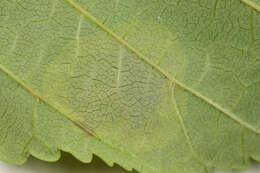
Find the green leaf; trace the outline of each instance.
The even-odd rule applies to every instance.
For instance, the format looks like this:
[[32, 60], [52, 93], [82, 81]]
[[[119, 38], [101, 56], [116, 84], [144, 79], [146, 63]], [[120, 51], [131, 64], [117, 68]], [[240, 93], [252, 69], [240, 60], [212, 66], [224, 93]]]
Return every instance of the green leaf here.
[[21, 164], [31, 155], [46, 161], [55, 161], [59, 159], [61, 150], [71, 153], [82, 162], [90, 162], [94, 153], [110, 165], [117, 163], [127, 170], [135, 169], [143, 173], [212, 173], [214, 168], [229, 169], [244, 169], [249, 167], [251, 158], [260, 161], [260, 26], [259, 1], [239, 0], [109, 0], [1, 0], [0, 6], [0, 159], [10, 163]]

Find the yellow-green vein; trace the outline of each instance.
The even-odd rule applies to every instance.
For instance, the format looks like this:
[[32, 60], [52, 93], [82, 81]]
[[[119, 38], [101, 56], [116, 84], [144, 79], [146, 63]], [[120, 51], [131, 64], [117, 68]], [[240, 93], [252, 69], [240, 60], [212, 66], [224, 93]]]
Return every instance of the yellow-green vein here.
[[175, 84], [173, 83], [171, 83], [170, 86], [171, 96], [171, 100], [175, 111], [177, 115], [177, 117], [180, 123], [180, 125], [184, 134], [187, 144], [191, 152], [192, 157], [202, 166], [203, 166], [206, 172], [208, 172], [207, 166], [200, 160], [194, 150], [189, 136], [186, 128], [182, 117], [179, 109], [177, 105], [177, 103], [174, 97]]
[[249, 6], [255, 9], [260, 12], [260, 5], [259, 5], [253, 1], [251, 0], [240, 0]]

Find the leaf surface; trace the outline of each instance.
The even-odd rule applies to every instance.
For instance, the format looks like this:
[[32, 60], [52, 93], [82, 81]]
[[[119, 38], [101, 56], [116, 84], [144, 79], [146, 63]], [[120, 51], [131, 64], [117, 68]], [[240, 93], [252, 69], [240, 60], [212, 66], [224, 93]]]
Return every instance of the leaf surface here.
[[194, 0], [190, 1], [180, 0], [132, 0], [127, 1], [111, 0], [41, 0], [5, 1], [0, 2], [0, 118], [0, 159], [12, 163], [23, 164], [30, 154], [45, 161], [56, 161], [60, 156], [59, 149], [71, 153], [82, 162], [90, 162], [93, 152], [111, 165], [115, 162], [128, 170], [135, 169], [139, 172], [210, 173], [215, 167], [225, 169], [246, 169], [250, 163], [249, 158], [260, 161], [260, 82], [260, 14], [258, 10], [258, 1], [218, 0]]

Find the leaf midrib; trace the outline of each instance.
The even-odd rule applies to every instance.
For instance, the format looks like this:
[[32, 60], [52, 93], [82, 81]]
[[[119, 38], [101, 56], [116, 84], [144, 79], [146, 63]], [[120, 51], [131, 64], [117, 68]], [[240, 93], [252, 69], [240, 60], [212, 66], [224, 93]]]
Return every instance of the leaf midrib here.
[[251, 0], [241, 0], [242, 2], [255, 9], [260, 12], [260, 6]]
[[133, 52], [139, 58], [152, 67], [164, 76], [171, 82], [177, 85], [185, 90], [189, 92], [193, 95], [199, 98], [215, 108], [219, 111], [223, 113], [232, 119], [236, 122], [259, 135], [260, 133], [260, 129], [255, 128], [255, 127], [239, 118], [232, 112], [229, 110], [221, 106], [205, 96], [193, 89], [189, 87], [175, 78], [170, 74], [159, 66], [151, 61], [146, 56], [141, 53], [135, 48], [124, 40], [111, 30], [108, 28], [96, 18], [93, 16], [86, 10], [72, 0], [63, 0], [65, 1], [69, 4], [88, 19], [110, 35], [123, 46]]

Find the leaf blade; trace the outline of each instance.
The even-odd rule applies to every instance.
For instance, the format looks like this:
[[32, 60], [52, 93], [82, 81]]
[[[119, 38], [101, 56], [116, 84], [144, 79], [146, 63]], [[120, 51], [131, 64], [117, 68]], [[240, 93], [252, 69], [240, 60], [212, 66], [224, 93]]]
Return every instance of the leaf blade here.
[[[112, 88], [118, 88], [116, 92], [117, 97], [114, 93], [107, 93], [98, 95], [97, 99], [90, 100], [86, 100], [94, 104], [98, 103], [98, 105], [102, 105], [103, 104], [107, 105], [110, 98], [114, 103], [115, 103], [123, 107], [130, 107], [134, 105], [135, 106], [137, 102], [138, 104], [143, 105], [139, 100], [141, 99], [146, 100], [145, 97], [135, 97], [138, 98], [135, 102], [126, 96], [127, 103], [123, 101], [125, 100], [119, 98], [125, 94], [121, 93], [120, 94], [120, 90], [123, 91], [121, 88], [121, 83], [116, 87], [114, 83], [114, 79], [110, 78], [115, 74], [110, 75], [112, 76], [106, 76], [113, 82], [107, 82], [101, 81], [105, 79], [103, 78], [98, 77], [100, 76], [94, 76], [97, 77], [97, 78], [90, 82], [87, 78], [89, 77], [85, 74], [82, 74], [86, 76], [81, 76], [77, 79], [81, 79], [79, 80], [72, 80], [72, 78], [76, 78], [79, 76], [69, 76], [72, 75], [71, 71], [61, 70], [62, 67], [67, 68], [65, 65], [61, 66], [62, 62], [64, 63], [62, 64], [68, 64], [73, 63], [73, 58], [76, 60], [80, 60], [80, 56], [81, 57], [85, 56], [86, 58], [86, 53], [90, 52], [93, 54], [87, 54], [87, 56], [90, 60], [93, 57], [98, 58], [95, 54], [100, 52], [99, 56], [103, 58], [104, 62], [100, 61], [101, 64], [102, 62], [102, 68], [106, 68], [105, 63], [111, 64], [112, 69], [113, 69], [113, 67], [118, 74], [119, 68], [114, 65], [114, 61], [110, 61], [110, 59], [106, 60], [102, 54], [102, 53], [109, 57], [115, 53], [116, 55], [120, 54], [121, 49], [119, 45], [116, 43], [112, 41], [110, 37], [105, 35], [102, 31], [94, 31], [98, 39], [103, 40], [100, 42], [93, 41], [95, 37], [87, 35], [86, 33], [86, 38], [82, 37], [80, 37], [81, 33], [82, 32], [78, 32], [79, 31], [78, 26], [79, 26], [77, 22], [75, 22], [75, 30], [76, 32], [73, 32], [73, 36], [77, 35], [74, 42], [74, 38], [70, 40], [73, 40], [69, 43], [69, 46], [65, 46], [65, 50], [61, 50], [59, 55], [55, 55], [55, 60], [50, 63], [49, 64], [46, 71], [47, 74], [42, 78], [44, 78], [43, 82], [43, 86], [40, 90], [37, 85], [35, 85], [34, 81], [30, 81], [27, 77], [22, 77], [25, 81], [29, 82], [32, 88], [36, 88], [38, 90], [50, 99], [52, 103], [57, 103], [58, 106], [59, 104], [60, 109], [68, 109], [67, 113], [70, 118], [71, 117], [72, 121], [80, 122], [80, 123], [85, 121], [84, 118], [86, 118], [88, 114], [86, 114], [86, 110], [85, 110], [81, 107], [87, 106], [86, 101], [85, 99], [82, 104], [77, 111], [77, 108], [70, 110], [71, 106], [64, 102], [62, 102], [70, 99], [68, 98], [72, 96], [68, 93], [76, 93], [72, 91], [73, 90], [66, 92], [68, 91], [62, 92], [56, 90], [65, 90], [67, 85], [63, 83], [65, 82], [61, 82], [63, 79], [71, 81], [75, 81], [73, 82], [78, 84], [76, 85], [71, 85], [77, 89], [84, 89], [82, 84], [87, 84], [82, 81], [82, 78], [91, 83], [95, 83], [97, 90], [98, 88], [101, 92], [103, 87], [105, 87], [103, 89]], [[138, 78], [138, 79], [142, 79], [142, 80], [138, 81], [138, 80], [134, 82], [142, 82], [143, 91], [151, 91], [146, 88], [151, 88], [151, 82], [148, 86], [145, 82], [150, 82], [154, 80], [158, 83], [162, 83], [161, 85], [155, 84], [153, 84], [159, 88], [159, 90], [157, 94], [153, 93], [153, 94], [144, 92], [148, 98], [150, 98], [150, 100], [156, 100], [156, 102], [155, 103], [160, 105], [163, 109], [161, 107], [161, 111], [158, 111], [152, 107], [150, 107], [155, 112], [151, 113], [152, 117], [152, 123], [146, 123], [149, 125], [153, 127], [154, 123], [156, 124], [157, 117], [159, 117], [159, 120], [164, 121], [164, 116], [173, 116], [171, 120], [172, 121], [177, 121], [173, 118], [176, 118], [176, 110], [175, 113], [172, 109], [172, 107], [168, 107], [169, 102], [170, 102], [168, 97], [167, 95], [171, 92], [167, 89], [164, 88], [168, 88], [168, 83], [166, 84], [164, 79], [158, 79], [163, 77], [155, 73], [154, 70], [147, 66], [143, 65], [138, 65], [141, 64], [139, 60], [132, 60], [136, 58], [136, 55], [130, 54], [132, 53], [128, 51], [130, 50], [123, 49], [124, 53], [124, 56], [127, 56], [126, 60], [128, 61], [126, 62], [121, 62], [125, 69], [127, 63], [132, 64], [137, 62], [138, 68], [133, 68], [137, 71], [140, 70], [146, 74], [147, 74], [147, 80], [143, 80], [145, 76], [139, 75], [135, 73]], [[184, 116], [183, 120], [187, 126], [188, 132], [186, 133], [192, 134], [191, 143], [196, 146], [195, 147], [196, 152], [198, 152], [198, 148], [199, 142], [193, 142], [197, 139], [195, 138], [192, 130], [190, 130], [191, 124], [190, 124], [188, 119], [187, 118], [187, 113], [186, 111], [190, 109], [190, 107], [184, 108], [186, 109], [183, 114], [183, 109], [182, 106], [180, 110]], [[104, 134], [109, 136], [109, 134], [104, 132], [106, 128], [109, 129], [113, 129], [117, 130], [119, 129], [123, 130], [124, 129], [128, 129], [126, 128], [121, 127], [120, 123], [125, 123], [125, 121], [121, 120], [119, 120], [117, 125], [121, 128], [111, 127], [110, 127], [109, 123], [105, 124], [105, 126], [103, 129], [99, 129], [96, 135], [97, 135], [106, 141], [106, 143], [111, 143], [111, 140], [104, 137]], [[163, 133], [163, 128], [162, 128], [160, 133], [155, 131], [158, 130], [158, 131], [161, 129], [156, 129], [156, 130], [152, 132], [155, 133], [151, 136], [147, 135], [147, 136], [142, 135], [142, 133], [138, 132], [138, 134], [131, 139], [134, 139], [143, 138], [145, 146], [149, 143], [149, 142], [146, 141], [148, 136], [153, 138], [158, 134]], [[177, 133], [178, 132], [176, 136], [182, 136], [181, 138], [176, 140], [173, 142], [169, 142], [173, 146], [177, 146], [178, 141], [182, 141], [186, 140], [182, 133], [179, 134], [178, 130], [182, 129], [180, 128], [178, 123], [175, 124], [174, 128], [164, 129], [167, 130], [172, 130], [170, 131], [177, 130]], [[123, 28], [124, 30], [128, 27], [132, 25], [136, 25], [140, 27], [141, 26], [145, 28], [144, 31], [145, 31], [149, 30], [145, 27], [146, 26], [134, 21], [131, 25], [131, 21], [130, 24], [118, 24], [120, 25], [115, 27], [115, 28], [120, 27], [118, 28]], [[131, 143], [132, 142], [127, 140], [129, 139], [119, 140], [120, 138], [115, 137], [112, 135], [111, 137], [117, 141], [122, 141], [126, 143], [131, 142], [125, 146], [132, 148], [130, 147], [133, 147], [135, 151], [137, 148], [137, 153], [139, 153], [138, 149], [135, 144]], [[166, 28], [159, 26], [156, 29], [157, 25], [156, 24], [153, 20], [151, 23], [147, 22], [146, 24], [149, 26], [155, 25], [156, 26], [151, 27], [152, 32], [157, 31], [159, 30], [162, 34], [162, 30]], [[166, 38], [167, 44], [166, 46], [162, 46], [161, 48], [165, 48], [164, 53], [166, 56], [169, 51], [172, 55], [171, 49], [172, 47], [171, 42], [172, 40], [167, 40]], [[219, 163], [212, 163], [207, 160], [213, 160], [211, 159], [207, 159], [207, 155], [202, 157], [200, 155], [200, 159], [202, 158], [203, 162], [207, 163], [207, 165], [211, 165], [221, 167]], [[91, 48], [95, 48], [95, 46], [89, 47], [89, 45], [84, 45], [84, 43], [90, 43], [97, 46], [101, 48], [101, 51], [96, 50], [91, 52]], [[179, 161], [180, 160], [175, 160], [171, 162], [176, 164], [170, 169], [180, 169], [180, 171], [184, 172], [184, 170], [182, 170], [177, 166]], [[150, 60], [150, 57], [144, 53], [144, 57], [148, 57], [147, 61], [151, 62], [155, 62], [157, 56], [153, 57], [152, 55], [151, 58], [153, 58], [153, 61]], [[156, 143], [156, 141], [152, 139], [147, 139], [154, 142], [150, 142], [151, 143], [149, 144], [155, 144], [153, 145], [160, 144], [155, 148], [163, 146], [162, 143]], [[141, 40], [149, 40], [148, 37], [151, 35], [144, 33], [147, 35], [141, 36], [139, 35], [139, 38], [141, 38]], [[169, 61], [169, 58], [162, 58], [159, 62], [159, 64], [165, 65], [165, 61]], [[198, 99], [191, 96], [186, 96], [186, 102], [190, 98], [196, 103]], [[104, 46], [102, 47], [103, 42], [105, 45], [109, 45], [111, 43], [112, 46], [110, 46], [111, 50], [116, 50], [114, 51], [108, 51], [106, 47]], [[203, 81], [208, 74], [207, 70], [206, 71], [204, 76], [202, 75], [200, 79], [198, 80]], [[159, 169], [160, 165], [164, 163], [162, 162], [158, 163], [152, 162], [152, 163], [148, 165], [152, 165], [156, 164]], [[144, 114], [148, 112], [148, 108], [138, 110]], [[177, 89], [177, 93], [181, 95], [185, 95], [182, 90], [180, 93], [181, 87]], [[121, 110], [123, 113], [122, 108], [119, 108], [119, 113], [114, 111], [114, 115], [121, 115], [120, 112]], [[207, 111], [202, 115], [206, 114], [213, 115], [216, 111], [211, 110], [213, 111], [211, 112], [207, 112]], [[82, 26], [82, 31], [84, 31], [84, 27], [86, 27], [86, 21], [83, 21]], [[86, 64], [85, 68], [90, 66], [87, 66], [87, 62], [91, 62], [89, 59], [88, 61], [82, 60], [81, 61], [81, 62]], [[219, 15], [217, 6], [220, 4], [216, 4], [216, 18]], [[70, 103], [79, 103], [78, 100], [73, 100], [76, 98], [71, 98], [72, 102]], [[166, 73], [169, 73], [169, 76], [172, 76], [170, 69], [166, 69]], [[61, 78], [60, 83], [56, 81], [55, 81], [54, 77]], [[164, 140], [162, 137], [158, 137], [161, 139], [166, 141], [170, 138], [164, 136]], [[75, 66], [74, 68], [73, 66], [72, 70], [76, 75], [77, 73]], [[139, 169], [140, 170], [146, 171], [150, 168], [146, 168], [146, 170], [140, 166]], [[53, 86], [57, 85], [57, 89], [46, 86], [47, 85]], [[185, 156], [183, 157], [187, 158], [190, 154], [188, 150]], [[164, 99], [162, 102], [161, 98], [158, 93], [162, 94]], [[61, 72], [64, 71], [64, 75], [56, 74], [54, 73], [59, 73]], [[70, 49], [68, 47], [72, 48], [71, 49], [71, 53], [69, 53], [66, 49]], [[183, 101], [183, 98], [179, 98], [178, 103]], [[196, 169], [192, 168], [187, 172], [196, 171], [194, 170]], [[229, 128], [225, 127], [226, 130], [234, 131], [236, 130], [231, 130]], [[166, 33], [166, 36], [170, 36], [172, 39], [171, 34]], [[109, 107], [104, 105], [103, 109], [107, 109]], [[185, 150], [190, 147], [185, 147], [180, 150]], [[66, 61], [61, 61], [63, 60], [60, 58], [67, 58]], [[177, 36], [177, 39], [173, 37], [173, 40], [177, 40], [177, 42], [179, 38]], [[6, 60], [5, 61], [4, 59], [3, 64], [8, 64]], [[138, 38], [138, 35], [134, 35], [133, 39], [134, 38]], [[95, 65], [93, 65], [92, 69], [99, 66]], [[133, 73], [133, 70], [126, 69], [128, 70], [125, 71], [129, 71]], [[93, 28], [97, 30], [93, 25], [89, 24]], [[137, 52], [143, 52], [134, 48]], [[145, 126], [141, 122], [139, 126]], [[140, 156], [143, 158], [140, 160], [145, 160], [144, 156]], [[12, 67], [10, 68], [15, 71], [17, 70]], [[128, 34], [133, 34], [131, 31], [129, 31]], [[79, 81], [84, 83], [79, 84], [77, 83]], [[117, 99], [120, 99], [120, 102], [116, 102]], [[159, 158], [162, 156], [158, 153], [157, 152]], [[159, 42], [161, 40], [155, 40], [158, 38], [154, 39], [154, 40]], [[131, 85], [136, 87], [139, 85], [135, 85], [131, 84]], [[129, 93], [128, 91], [124, 90], [124, 91], [125, 93]], [[140, 90], [135, 90], [139, 92], [136, 93], [141, 93]], [[151, 99], [156, 97], [160, 98], [158, 99]], [[124, 115], [128, 115], [128, 113], [124, 112]], [[55, 15], [55, 9], [54, 12], [50, 12], [50, 14], [54, 13]], [[148, 41], [152, 44], [153, 40]], [[62, 52], [66, 52], [69, 54], [67, 55]], [[42, 51], [42, 53], [46, 53], [46, 49], [45, 51]], [[89, 124], [92, 124], [90, 125], [96, 124], [94, 122]], [[202, 131], [201, 135], [202, 137], [204, 135]], [[125, 76], [122, 78], [121, 76], [121, 80], [127, 75], [122, 75]], [[177, 155], [178, 155], [178, 152], [173, 153]], [[109, 160], [113, 160], [113, 158], [109, 158], [111, 159], [106, 159]], [[111, 3], [108, 3], [103, 6], [108, 5]], [[145, 51], [146, 47], [144, 47], [143, 51]], [[208, 69], [206, 65], [204, 69]], [[95, 92], [95, 90], [91, 90], [89, 91]], [[65, 98], [57, 98], [61, 96]], [[124, 149], [122, 150], [128, 151], [128, 149]], [[112, 105], [111, 106], [112, 108], [116, 108]], [[208, 122], [212, 121], [208, 119], [207, 122]], [[139, 122], [134, 120], [133, 122], [138, 123], [136, 122]], [[128, 127], [127, 124], [123, 124], [127, 127]], [[147, 129], [151, 128], [148, 125]], [[116, 144], [111, 144], [112, 147]], [[155, 63], [154, 63], [155, 65], [161, 67]], [[152, 102], [148, 104], [155, 104]], [[255, 129], [257, 127], [251, 126]], [[122, 146], [115, 146], [119, 148]], [[193, 167], [195, 165], [197, 165], [192, 163]], [[163, 167], [165, 168], [161, 168], [162, 170], [167, 168]], [[237, 159], [236, 164], [239, 162]], [[176, 7], [170, 7], [174, 9]], [[56, 35], [59, 32], [55, 32]], [[183, 43], [183, 40], [179, 41]], [[49, 45], [48, 41], [46, 45]], [[139, 48], [143, 46], [137, 46]], [[154, 53], [156, 52], [154, 51], [150, 51]], [[71, 55], [71, 58], [67, 57]], [[114, 92], [114, 89], [110, 90]], [[89, 94], [85, 94], [86, 97]], [[81, 100], [84, 97], [80, 97]], [[203, 103], [199, 103], [200, 106]], [[194, 115], [191, 112], [190, 115]], [[139, 116], [140, 119], [143, 116]], [[90, 120], [92, 119], [88, 118], [86, 119]], [[96, 153], [99, 150], [95, 150]], [[235, 167], [239, 167], [237, 164]], [[128, 60], [130, 57], [131, 61]], [[102, 77], [103, 77], [104, 72], [103, 74], [102, 72]], [[127, 135], [126, 131], [124, 134]], [[138, 34], [138, 33], [139, 32], [135, 33], [134, 34]], [[149, 42], [144, 42], [147, 44]], [[83, 70], [82, 72], [87, 72]], [[23, 74], [18, 74], [23, 76]], [[83, 125], [85, 126], [83, 127], [87, 126], [89, 125]], [[54, 145], [59, 145], [58, 143]], [[130, 156], [132, 152], [131, 150], [130, 154]], [[217, 162], [222, 162], [218, 160]], [[206, 172], [207, 172], [207, 170], [203, 170]], [[191, 103], [192, 106], [194, 103]], [[51, 16], [53, 15], [49, 15], [47, 16]], [[110, 20], [106, 20], [104, 21], [108, 21]], [[44, 48], [44, 44], [42, 47]], [[181, 51], [183, 50], [179, 50], [177, 51]], [[85, 53], [85, 55], [83, 54], [81, 53]], [[173, 59], [170, 61], [174, 61]], [[256, 68], [258, 67], [256, 64]], [[110, 71], [114, 72], [114, 70]], [[126, 83], [125, 81], [122, 83]], [[189, 95], [189, 93], [185, 94]], [[207, 106], [205, 105], [205, 107], [209, 107]], [[226, 122], [226, 118], [224, 118], [225, 120]], [[202, 124], [202, 126], [206, 126], [204, 125]], [[180, 144], [178, 145], [182, 145], [184, 144]], [[247, 156], [243, 157], [247, 158]], [[131, 41], [128, 40], [130, 43]], [[182, 104], [185, 105], [186, 103]], [[88, 121], [85, 122], [89, 123]], [[141, 163], [144, 164], [145, 162]], [[53, 77], [50, 76], [53, 75]], [[85, 90], [84, 93], [86, 93]], [[203, 108], [200, 109], [203, 110]], [[169, 123], [168, 126], [170, 126]], [[133, 152], [136, 153], [136, 151]], [[133, 164], [132, 167], [134, 167]], [[202, 1], [205, 2], [207, 1]], [[166, 2], [169, 3], [171, 2]], [[59, 7], [60, 3], [58, 6]], [[78, 19], [81, 17], [77, 18]], [[49, 40], [48, 38], [47, 41]], [[19, 41], [18, 44], [19, 46]], [[79, 45], [77, 46], [74, 45]], [[79, 48], [80, 45], [80, 50]], [[75, 47], [75, 52], [74, 50]], [[57, 63], [56, 65], [54, 64]], [[166, 67], [162, 68], [163, 69]], [[148, 73], [145, 72], [147, 71]], [[185, 83], [187, 82], [186, 80]], [[127, 85], [129, 84], [128, 82]], [[192, 88], [194, 87], [193, 85]], [[243, 97], [242, 100], [243, 102]], [[211, 109], [213, 108], [208, 108]], [[100, 116], [102, 115], [101, 113]], [[110, 114], [109, 117], [110, 119]]]

